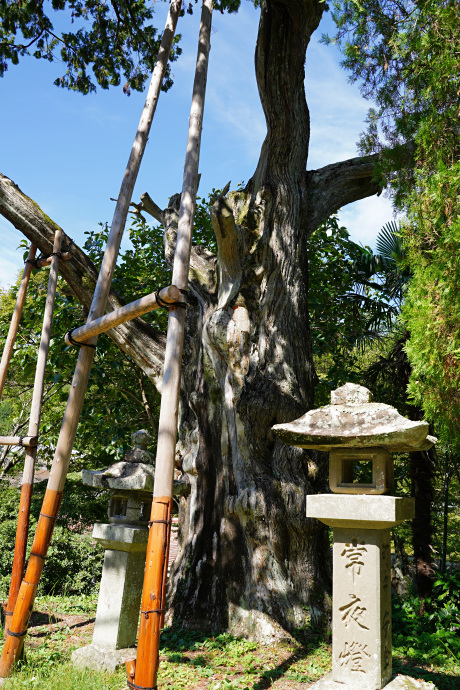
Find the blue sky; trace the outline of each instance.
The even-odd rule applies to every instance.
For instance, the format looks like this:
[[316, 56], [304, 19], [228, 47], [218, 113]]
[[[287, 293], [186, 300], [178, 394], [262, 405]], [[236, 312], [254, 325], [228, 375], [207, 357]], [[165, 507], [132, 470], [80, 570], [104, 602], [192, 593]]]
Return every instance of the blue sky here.
[[[115, 204], [109, 200], [117, 195], [144, 101], [144, 95], [135, 93], [128, 97], [118, 88], [85, 96], [54, 87], [53, 80], [64, 72], [64, 65], [30, 58], [10, 68], [0, 83], [1, 102], [0, 115], [1, 146], [0, 171], [12, 179], [79, 244], [83, 244], [85, 230], [96, 229], [100, 221], [111, 221]], [[202, 174], [199, 193], [204, 196], [214, 187], [223, 187], [230, 179], [233, 187], [249, 178], [254, 171], [265, 132], [265, 124], [256, 87], [253, 58], [259, 14], [250, 2], [244, 0], [238, 15], [214, 14], [212, 40], [200, 167]], [[330, 17], [326, 15], [318, 31], [313, 35], [307, 55], [306, 72], [306, 89], [311, 118], [310, 169], [356, 156], [356, 145], [369, 104], [360, 95], [357, 85], [350, 85], [340, 65], [340, 55], [335, 47], [319, 44], [320, 36], [330, 28]], [[196, 56], [199, 14], [179, 19], [178, 31], [183, 34], [183, 54], [172, 67], [175, 83], [171, 91], [161, 96], [133, 198], [135, 202], [146, 190], [160, 207], [166, 207], [169, 196], [181, 189], [190, 104]], [[339, 215], [355, 240], [373, 246], [377, 232], [392, 216], [391, 203], [381, 195], [344, 207]], [[17, 250], [22, 235], [0, 215], [0, 286], [11, 284], [22, 269], [22, 252]], [[163, 27], [167, 4], [157, 2], [158, 27]]]

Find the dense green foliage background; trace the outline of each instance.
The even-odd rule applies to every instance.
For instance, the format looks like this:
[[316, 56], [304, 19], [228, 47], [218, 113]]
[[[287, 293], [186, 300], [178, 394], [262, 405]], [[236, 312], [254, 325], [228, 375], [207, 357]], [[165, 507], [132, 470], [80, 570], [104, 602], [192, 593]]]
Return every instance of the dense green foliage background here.
[[382, 170], [386, 174], [396, 207], [406, 213], [401, 232], [407, 254], [406, 263], [412, 274], [401, 315], [410, 335], [405, 348], [413, 370], [408, 392], [414, 402], [422, 408], [441, 436], [444, 443], [458, 445], [458, 394], [460, 379], [458, 332], [460, 307], [458, 288], [459, 265], [459, 196], [460, 192], [458, 123], [460, 110], [460, 37], [458, 22], [460, 6], [458, 0], [388, 1], [366, 0], [359, 2], [347, 1], [334, 3], [337, 28], [336, 37], [344, 51], [344, 65], [360, 84], [364, 95], [378, 104], [368, 112], [368, 128], [360, 140], [363, 153], [382, 152]]
[[[107, 521], [108, 494], [102, 491], [97, 492], [83, 485], [80, 473], [74, 472], [69, 474], [59, 517], [54, 530], [52, 542], [48, 551], [46, 567], [41, 578], [39, 590], [41, 594], [69, 595], [76, 594], [90, 594], [98, 587], [101, 576], [104, 550], [91, 538], [91, 527], [94, 521]], [[0, 485], [0, 596], [4, 599], [8, 596], [14, 550], [12, 546], [15, 540], [20, 489], [3, 481]], [[29, 552], [43, 499], [46, 483], [35, 484], [31, 510], [31, 526], [28, 545]]]

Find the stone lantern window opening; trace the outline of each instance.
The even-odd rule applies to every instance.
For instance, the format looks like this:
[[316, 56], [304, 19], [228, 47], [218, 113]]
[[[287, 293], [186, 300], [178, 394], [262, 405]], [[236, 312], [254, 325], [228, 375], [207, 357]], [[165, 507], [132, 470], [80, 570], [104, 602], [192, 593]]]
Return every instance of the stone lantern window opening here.
[[392, 492], [394, 486], [394, 463], [392, 454], [382, 448], [367, 448], [363, 449], [357, 448], [344, 449], [330, 450], [329, 463], [329, 485], [332, 493], [345, 493], [356, 494], [361, 493], [378, 495]]
[[112, 521], [118, 521], [119, 519], [123, 519], [126, 517], [128, 500], [123, 496], [117, 495], [113, 495], [110, 499], [108, 513], [109, 519]]

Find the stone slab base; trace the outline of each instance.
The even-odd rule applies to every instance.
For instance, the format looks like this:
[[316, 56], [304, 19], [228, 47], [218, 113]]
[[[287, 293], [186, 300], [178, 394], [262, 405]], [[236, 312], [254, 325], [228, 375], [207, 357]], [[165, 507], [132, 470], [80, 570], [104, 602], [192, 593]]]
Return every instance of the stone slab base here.
[[[436, 686], [432, 683], [410, 677], [403, 675], [398, 675], [391, 680], [387, 685], [385, 685], [383, 690], [436, 690]], [[318, 681], [311, 686], [309, 686], [309, 690], [354, 690], [352, 685], [342, 683], [332, 680], [331, 675], [328, 675]], [[369, 690], [375, 690], [374, 686], [373, 688], [369, 688]]]
[[111, 672], [115, 672], [119, 667], [124, 666], [126, 660], [133, 659], [137, 657], [137, 649], [134, 647], [115, 650], [106, 648], [99, 647], [93, 644], [74, 650], [71, 656], [72, 663], [76, 666], [82, 668], [88, 668], [94, 670], [102, 670]]

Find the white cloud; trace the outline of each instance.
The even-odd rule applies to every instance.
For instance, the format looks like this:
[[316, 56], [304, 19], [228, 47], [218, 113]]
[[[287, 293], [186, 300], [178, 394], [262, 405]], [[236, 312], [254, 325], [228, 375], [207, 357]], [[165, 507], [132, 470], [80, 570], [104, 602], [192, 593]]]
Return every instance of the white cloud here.
[[14, 283], [17, 278], [19, 273], [23, 268], [23, 250], [16, 250], [22, 237], [17, 231], [12, 229], [9, 225], [7, 221], [0, 217], [0, 287], [7, 287]]
[[383, 196], [378, 197], [374, 196], [356, 202], [345, 207], [339, 211], [338, 215], [341, 223], [347, 228], [350, 233], [352, 240], [375, 249], [375, 240], [378, 233], [384, 224], [393, 219], [393, 211], [391, 201], [387, 198]]
[[357, 156], [356, 143], [361, 132], [365, 128], [364, 121], [370, 103], [361, 97], [357, 86], [348, 83], [346, 73], [337, 63], [338, 56], [336, 47], [321, 45], [317, 41], [312, 43], [307, 54], [306, 77], [306, 91], [311, 120], [311, 132], [309, 168], [314, 169], [341, 160]]

